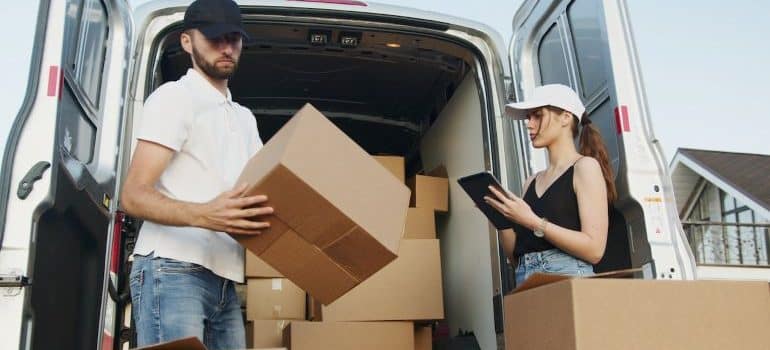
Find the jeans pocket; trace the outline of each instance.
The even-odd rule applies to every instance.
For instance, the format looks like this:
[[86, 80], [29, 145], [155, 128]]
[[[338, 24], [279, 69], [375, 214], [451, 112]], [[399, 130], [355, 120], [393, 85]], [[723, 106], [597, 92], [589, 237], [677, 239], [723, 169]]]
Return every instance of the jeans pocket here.
[[172, 259], [160, 258], [156, 258], [158, 262], [158, 272], [165, 273], [188, 273], [198, 271], [204, 269], [204, 267], [200, 265], [193, 263]]
[[543, 268], [544, 272], [552, 273], [570, 275], [576, 275], [578, 271], [577, 264], [577, 259], [565, 253], [561, 253], [557, 254], [553, 254], [544, 259]]
[[139, 320], [141, 313], [140, 311], [141, 305], [142, 290], [144, 281], [144, 269], [138, 268], [140, 269], [132, 269], [129, 279], [129, 283], [131, 296], [132, 308], [132, 312], [135, 322], [139, 323]]

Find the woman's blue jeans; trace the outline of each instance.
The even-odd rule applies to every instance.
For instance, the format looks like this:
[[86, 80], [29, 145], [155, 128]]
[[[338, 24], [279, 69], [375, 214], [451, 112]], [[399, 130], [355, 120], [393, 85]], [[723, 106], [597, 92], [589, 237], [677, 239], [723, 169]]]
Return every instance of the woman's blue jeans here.
[[552, 249], [544, 251], [529, 253], [519, 257], [517, 266], [515, 270], [515, 279], [517, 287], [533, 274], [537, 272], [578, 276], [594, 275], [594, 270], [591, 264], [570, 255], [558, 249]]

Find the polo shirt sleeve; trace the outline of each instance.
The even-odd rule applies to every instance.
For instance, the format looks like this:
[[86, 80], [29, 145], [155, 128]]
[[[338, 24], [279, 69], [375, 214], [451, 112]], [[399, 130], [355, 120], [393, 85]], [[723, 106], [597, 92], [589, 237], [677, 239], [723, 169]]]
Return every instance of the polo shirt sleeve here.
[[160, 87], [147, 98], [142, 111], [142, 118], [139, 131], [137, 134], [137, 139], [153, 142], [164, 146], [178, 152], [187, 139], [189, 134], [192, 115], [190, 111], [185, 107], [189, 104], [181, 93], [175, 91], [174, 86], [166, 85]]

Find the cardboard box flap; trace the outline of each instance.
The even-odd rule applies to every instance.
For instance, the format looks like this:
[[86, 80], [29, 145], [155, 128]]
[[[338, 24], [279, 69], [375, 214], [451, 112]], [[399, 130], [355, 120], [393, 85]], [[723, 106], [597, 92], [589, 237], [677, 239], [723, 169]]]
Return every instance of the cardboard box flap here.
[[583, 278], [631, 278], [635, 273], [644, 271], [642, 268], [633, 268], [631, 269], [627, 269], [600, 273], [588, 276], [576, 276], [555, 274], [543, 273], [538, 272], [533, 274], [528, 278], [519, 286], [513, 290], [511, 294], [520, 292], [541, 286], [554, 283], [565, 280]]
[[203, 343], [196, 337], [189, 337], [181, 339], [157, 344], [136, 348], [132, 350], [207, 350]]

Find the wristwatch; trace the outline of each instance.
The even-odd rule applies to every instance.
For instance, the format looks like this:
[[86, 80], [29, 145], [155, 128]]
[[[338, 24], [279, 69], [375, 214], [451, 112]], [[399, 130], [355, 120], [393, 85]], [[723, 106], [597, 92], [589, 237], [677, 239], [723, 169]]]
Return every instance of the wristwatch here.
[[544, 237], [545, 231], [544, 233], [547, 223], [549, 222], [547, 218], [543, 217], [541, 222], [539, 226], [532, 232], [535, 236], [540, 238]]

